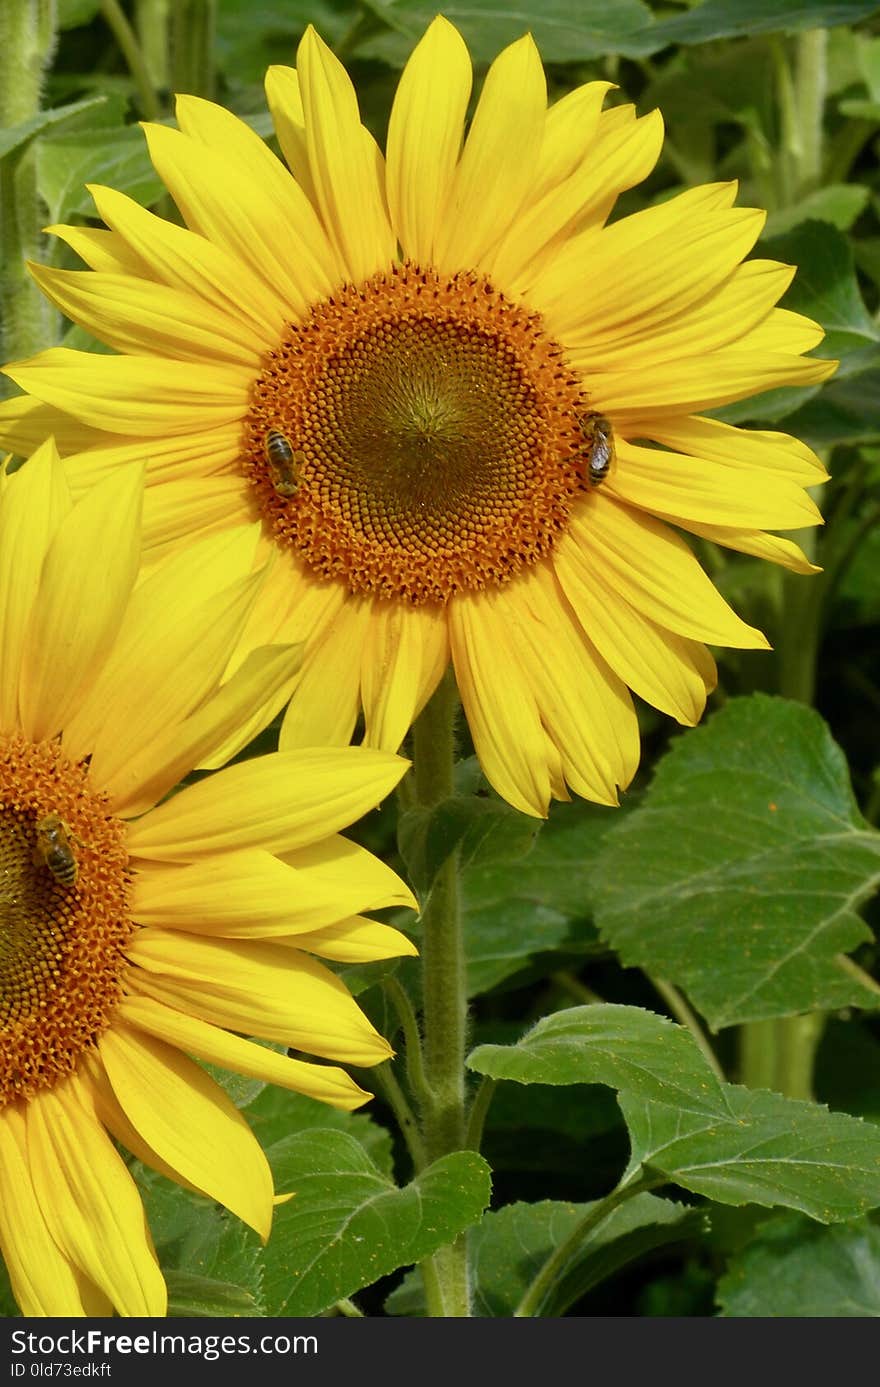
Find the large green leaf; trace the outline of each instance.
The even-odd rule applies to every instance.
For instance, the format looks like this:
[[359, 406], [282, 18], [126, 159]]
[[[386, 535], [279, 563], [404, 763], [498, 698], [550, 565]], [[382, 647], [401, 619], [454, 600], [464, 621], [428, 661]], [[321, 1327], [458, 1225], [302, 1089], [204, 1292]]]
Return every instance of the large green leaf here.
[[97, 94], [69, 104], [42, 111], [25, 121], [14, 126], [0, 129], [0, 159], [21, 148], [36, 136], [70, 123], [87, 111], [94, 112], [94, 108], [104, 105], [106, 97]]
[[856, 908], [871, 895], [880, 879], [880, 835], [865, 823], [853, 799], [845, 760], [818, 714], [801, 705], [757, 694], [728, 704], [702, 727], [681, 735], [661, 762], [643, 804], [609, 833], [594, 878], [599, 929], [627, 965], [641, 967], [684, 988], [714, 1028], [818, 1008], [878, 1005], [880, 991], [850, 965], [844, 954], [873, 936]]
[[510, 861], [528, 851], [540, 830], [540, 822], [520, 813], [499, 799], [454, 795], [428, 809], [416, 808], [401, 815], [398, 831], [398, 845], [414, 889], [424, 897], [440, 868], [457, 848], [461, 867], [481, 861], [504, 859]]
[[391, 1133], [371, 1116], [369, 1111], [347, 1112], [331, 1108], [327, 1104], [269, 1084], [247, 1108], [247, 1121], [264, 1150], [294, 1134], [319, 1128], [342, 1131], [359, 1143], [382, 1172], [390, 1178], [393, 1168]]
[[624, 1182], [643, 1176], [662, 1183], [670, 1181], [725, 1204], [780, 1205], [798, 1210], [823, 1223], [853, 1218], [880, 1204], [880, 1134], [874, 1126], [845, 1114], [831, 1113], [819, 1105], [722, 1083], [716, 1078], [688, 1032], [664, 1018], [635, 1008], [598, 1005], [571, 1009], [542, 1019], [516, 1046], [480, 1046], [469, 1056], [468, 1065], [479, 1072], [524, 1083], [602, 1082], [616, 1088], [633, 1147]]
[[312, 1316], [400, 1267], [422, 1260], [477, 1221], [488, 1203], [490, 1188], [489, 1167], [475, 1152], [458, 1152], [436, 1161], [401, 1190], [380, 1171], [357, 1141], [343, 1132], [326, 1129], [301, 1133], [274, 1145], [268, 1153], [278, 1191], [295, 1196], [276, 1210], [272, 1236], [265, 1250], [265, 1296], [270, 1316]]
[[38, 140], [37, 148], [37, 174], [39, 191], [49, 210], [49, 220], [61, 223], [75, 216], [94, 216], [93, 202], [85, 187], [86, 183], [107, 184], [148, 206], [162, 194], [163, 186], [150, 163], [142, 131], [135, 127], [112, 130], [102, 128]]
[[704, 0], [685, 13], [657, 23], [652, 30], [653, 45], [650, 52], [671, 44], [694, 44], [718, 39], [781, 31], [789, 32], [852, 23], [877, 12], [876, 0]]
[[795, 1215], [770, 1221], [740, 1254], [733, 1258], [717, 1288], [721, 1314], [727, 1317], [880, 1317], [880, 1226], [866, 1218], [845, 1226], [821, 1227]]

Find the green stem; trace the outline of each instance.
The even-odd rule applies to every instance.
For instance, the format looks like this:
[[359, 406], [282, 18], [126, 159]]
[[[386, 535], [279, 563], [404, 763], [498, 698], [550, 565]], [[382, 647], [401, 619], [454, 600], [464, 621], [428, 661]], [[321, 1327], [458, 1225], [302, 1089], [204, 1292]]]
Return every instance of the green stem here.
[[649, 975], [649, 980], [678, 1022], [687, 1028], [713, 1072], [721, 1082], [725, 1082], [725, 1074], [706, 1035], [695, 1014], [679, 991], [672, 985], [660, 979]]
[[371, 1077], [381, 1089], [386, 1100], [393, 1111], [416, 1171], [422, 1170], [426, 1164], [424, 1148], [416, 1119], [394, 1073], [390, 1061], [381, 1065], [373, 1071]]
[[[29, 143], [0, 160], [0, 315], [2, 360], [26, 357], [55, 342], [58, 316], [26, 271], [26, 261], [42, 259], [44, 210], [37, 189], [35, 155]], [[0, 7], [0, 128], [12, 129], [39, 114], [43, 81], [54, 54], [56, 17], [54, 0], [6, 0]], [[12, 393], [12, 383], [3, 377], [0, 395]]]
[[422, 1045], [422, 1041], [417, 1019], [408, 995], [397, 979], [389, 976], [382, 983], [383, 990], [396, 1013], [404, 1034], [405, 1048], [405, 1061], [410, 1092], [423, 1109], [430, 1100], [430, 1092], [424, 1069]]
[[661, 1178], [644, 1175], [628, 1184], [620, 1186], [605, 1198], [597, 1202], [545, 1262], [523, 1295], [514, 1313], [514, 1317], [540, 1317], [547, 1298], [555, 1286], [563, 1277], [570, 1262], [579, 1253], [586, 1238], [620, 1205], [638, 1194], [657, 1187], [665, 1181]]
[[170, 85], [168, 41], [170, 13], [170, 0], [135, 0], [135, 20], [139, 45], [152, 87], [157, 91], [167, 91]]
[[162, 108], [136, 36], [117, 0], [100, 0], [102, 13], [126, 62], [136, 87], [142, 112], [147, 119], [156, 120], [162, 115]]
[[[465, 961], [459, 904], [459, 869], [457, 853], [453, 853], [438, 871], [423, 911], [421, 948], [425, 1077], [429, 1095], [422, 1112], [422, 1134], [428, 1162], [465, 1147], [465, 1054], [467, 1011]], [[416, 800], [421, 807], [430, 808], [452, 794], [456, 721], [459, 703], [454, 678], [449, 670], [413, 728], [413, 753]], [[424, 1282], [432, 1315], [462, 1318], [471, 1314], [466, 1242], [463, 1237], [434, 1255], [432, 1272]]]
[[797, 37], [795, 79], [797, 116], [800, 135], [797, 192], [801, 195], [819, 186], [822, 172], [824, 113], [827, 90], [827, 31], [822, 28], [803, 32]]
[[484, 1076], [474, 1098], [469, 1112], [465, 1142], [468, 1149], [479, 1151], [482, 1143], [483, 1130], [488, 1110], [497, 1087], [497, 1081], [488, 1077]]
[[810, 1100], [814, 1097], [812, 1077], [816, 1052], [823, 1033], [826, 1018], [821, 1012], [816, 1012], [798, 1016], [753, 1022], [742, 1028], [740, 1043], [741, 1080], [751, 1088], [769, 1089], [793, 1098]]
[[215, 93], [214, 40], [216, 17], [216, 0], [176, 0], [172, 11], [171, 52], [173, 90], [177, 93], [187, 93], [213, 100]]

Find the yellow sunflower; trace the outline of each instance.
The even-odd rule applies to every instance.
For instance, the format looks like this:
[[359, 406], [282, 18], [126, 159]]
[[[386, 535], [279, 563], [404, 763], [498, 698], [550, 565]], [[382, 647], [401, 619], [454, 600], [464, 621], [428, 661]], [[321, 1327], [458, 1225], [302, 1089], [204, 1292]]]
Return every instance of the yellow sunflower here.
[[229, 737], [254, 708], [265, 718], [288, 692], [294, 654], [286, 646], [257, 650], [225, 684], [220, 676], [265, 576], [253, 567], [254, 529], [225, 531], [156, 564], [138, 584], [142, 469], [121, 467], [74, 503], [53, 446], [45, 445], [0, 490], [0, 1243], [18, 1305], [26, 1316], [163, 1315], [167, 1297], [135, 1183], [110, 1137], [168, 1177], [218, 1200], [266, 1238], [275, 1196], [268, 1164], [242, 1115], [194, 1057], [352, 1109], [369, 1097], [338, 1067], [296, 1060], [243, 1037], [260, 1037], [331, 1059], [372, 1066], [391, 1053], [335, 975], [312, 956], [355, 961], [415, 952], [402, 934], [359, 915], [361, 909], [414, 902], [391, 869], [336, 833], [387, 795], [407, 766], [395, 755], [363, 747], [305, 750], [255, 758], [219, 771], [158, 802], [199, 759]]
[[530, 36], [511, 45], [491, 64], [465, 136], [473, 73], [465, 44], [452, 24], [437, 17], [409, 59], [393, 102], [384, 157], [362, 122], [346, 71], [312, 29], [300, 43], [297, 68], [271, 67], [266, 92], [288, 170], [248, 127], [219, 106], [187, 95], [177, 99], [178, 129], [146, 125], [150, 155], [187, 225], [171, 225], [108, 187], [91, 190], [106, 228], [53, 227], [92, 269], [84, 272], [33, 267], [39, 283], [65, 313], [119, 352], [118, 356], [53, 349], [7, 370], [31, 397], [4, 406], [0, 439], [21, 448], [49, 427], [59, 436], [72, 486], [84, 486], [125, 460], [147, 455], [146, 540], [152, 547], [258, 517], [279, 560], [266, 582], [238, 654], [273, 639], [304, 642], [304, 668], [284, 722], [280, 746], [348, 742], [363, 709], [366, 745], [395, 750], [451, 659], [477, 751], [489, 780], [513, 805], [538, 816], [568, 791], [613, 804], [638, 764], [638, 729], [629, 689], [687, 725], [699, 719], [716, 671], [704, 644], [767, 646], [724, 602], [670, 522], [703, 537], [808, 573], [811, 567], [794, 543], [766, 532], [818, 523], [807, 487], [823, 479], [822, 466], [806, 446], [778, 432], [744, 432], [701, 413], [768, 388], [822, 382], [835, 364], [802, 357], [823, 338], [818, 325], [775, 306], [794, 270], [762, 258], [743, 262], [764, 225], [761, 210], [734, 207], [735, 183], [708, 184], [609, 224], [616, 197], [649, 174], [662, 147], [661, 115], [602, 105], [611, 84], [593, 81], [548, 107], [544, 71]]

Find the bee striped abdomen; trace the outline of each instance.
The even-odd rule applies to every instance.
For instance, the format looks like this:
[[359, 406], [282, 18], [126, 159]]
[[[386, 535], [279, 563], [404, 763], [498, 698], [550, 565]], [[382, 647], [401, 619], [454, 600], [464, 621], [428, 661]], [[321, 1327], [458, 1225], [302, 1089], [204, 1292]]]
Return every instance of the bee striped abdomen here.
[[278, 494], [285, 497], [294, 495], [298, 489], [302, 465], [305, 460], [304, 453], [294, 450], [287, 436], [274, 428], [267, 432], [265, 440], [265, 451], [270, 479], [275, 490]]

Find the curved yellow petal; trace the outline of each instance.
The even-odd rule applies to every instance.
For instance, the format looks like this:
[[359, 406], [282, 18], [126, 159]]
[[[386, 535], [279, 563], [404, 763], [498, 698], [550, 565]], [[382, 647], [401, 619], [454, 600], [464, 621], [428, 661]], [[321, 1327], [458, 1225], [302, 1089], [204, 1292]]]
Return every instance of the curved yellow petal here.
[[17, 1105], [8, 1105], [0, 1117], [0, 1187], [6, 1192], [0, 1203], [0, 1246], [14, 1296], [22, 1315], [38, 1317], [82, 1317], [89, 1313], [83, 1303], [75, 1270], [50, 1234], [31, 1179], [23, 1113]]
[[529, 190], [538, 163], [546, 111], [546, 81], [538, 52], [530, 35], [526, 35], [502, 51], [489, 68], [460, 159], [435, 234], [435, 266], [442, 272], [454, 273], [463, 269], [482, 269], [484, 258], [516, 215]]
[[257, 517], [253, 489], [243, 476], [220, 474], [205, 476], [185, 475], [158, 485], [148, 485], [145, 491], [143, 527], [146, 547], [153, 549], [188, 541], [198, 532], [223, 530], [253, 523]]
[[723, 546], [778, 564], [793, 572], [801, 574], [813, 574], [822, 571], [820, 566], [813, 564], [797, 544], [780, 536], [756, 530], [699, 523], [689, 520], [679, 522], [683, 528], [701, 537]]
[[398, 930], [365, 917], [353, 917], [279, 942], [342, 963], [362, 963], [402, 956], [417, 956], [418, 950], [412, 942]]
[[264, 1241], [268, 1238], [272, 1216], [273, 1182], [266, 1158], [244, 1119], [222, 1088], [199, 1066], [170, 1044], [117, 1022], [98, 1041], [99, 1054], [118, 1101], [135, 1128], [166, 1163], [181, 1173], [191, 1185], [224, 1205], [260, 1234]]
[[220, 940], [145, 927], [137, 930], [126, 951], [136, 971], [126, 976], [132, 991], [144, 994], [227, 1029], [283, 1043], [323, 1057], [368, 1066], [388, 1058], [392, 1052], [335, 975], [307, 955], [273, 942]]
[[763, 474], [760, 478], [735, 466], [639, 446], [618, 439], [617, 448], [618, 463], [605, 483], [605, 490], [631, 505], [676, 522], [690, 520], [751, 528], [792, 529], [823, 523], [821, 514], [804, 487], [785, 477]]
[[379, 872], [366, 872], [363, 877], [350, 870], [346, 880], [341, 853], [334, 860], [339, 866], [339, 883], [324, 873], [280, 859], [262, 849], [254, 848], [212, 856], [186, 866], [160, 866], [150, 863], [135, 874], [132, 915], [138, 922], [215, 936], [253, 938], [291, 935], [323, 928], [365, 910], [397, 903], [416, 904], [404, 883], [382, 863]]
[[595, 493], [573, 512], [568, 531], [554, 551], [554, 563], [558, 557], [577, 563], [579, 550], [589, 554], [604, 575], [604, 587], [619, 594], [628, 604], [661, 627], [698, 641], [740, 648], [770, 648], [764, 635], [740, 620], [717, 591], [685, 543], [663, 523], [631, 508], [600, 491]]
[[359, 844], [334, 834], [284, 855], [284, 860], [323, 890], [332, 890], [335, 896], [342, 892], [349, 892], [347, 899], [360, 902], [352, 906], [349, 913], [398, 905], [418, 910], [418, 903], [409, 888], [391, 868]]
[[373, 603], [368, 632], [364, 641], [361, 675], [361, 690], [365, 719], [364, 744], [396, 751], [409, 728], [436, 688], [449, 661], [448, 625], [445, 610], [434, 605], [410, 606], [392, 601], [378, 599]]
[[561, 185], [587, 160], [598, 129], [603, 102], [608, 92], [614, 88], [613, 82], [593, 81], [568, 92], [547, 109], [544, 135], [534, 180], [530, 190], [531, 203], [536, 204], [552, 189]]
[[164, 1005], [148, 996], [131, 996], [120, 1002], [120, 1013], [130, 1025], [205, 1061], [225, 1069], [299, 1092], [340, 1109], [350, 1111], [362, 1105], [371, 1095], [357, 1085], [345, 1071], [335, 1066], [296, 1060]]
[[505, 605], [496, 593], [488, 591], [475, 595], [456, 596], [449, 605], [451, 653], [460, 695], [480, 764], [493, 787], [516, 808], [535, 817], [546, 817], [550, 797], [550, 778], [546, 750], [546, 739], [533, 689], [525, 677], [519, 658], [509, 639]]
[[637, 721], [628, 690], [576, 624], [549, 564], [539, 564], [526, 571], [515, 583], [509, 585], [500, 604], [512, 648], [516, 649], [524, 674], [534, 691], [544, 728], [560, 752], [562, 773], [575, 792], [600, 803], [617, 804], [619, 790], [629, 785], [639, 761], [639, 738]]
[[19, 395], [0, 402], [0, 447], [23, 457], [29, 456], [51, 436], [62, 454], [91, 446], [106, 441], [106, 435], [66, 413], [28, 395]]
[[39, 589], [43, 562], [57, 529], [71, 509], [71, 500], [54, 443], [51, 438], [39, 447], [24, 466], [9, 479], [0, 501], [0, 729], [8, 732], [19, 731], [19, 684], [25, 649], [29, 643], [32, 614]]
[[714, 663], [705, 648], [669, 630], [662, 630], [609, 586], [606, 574], [584, 544], [559, 546], [554, 554], [554, 566], [559, 581], [586, 634], [621, 679], [640, 697], [685, 725], [695, 725], [704, 710], [707, 693], [715, 684]]
[[435, 240], [461, 149], [465, 116], [472, 86], [471, 62], [465, 43], [456, 29], [442, 15], [437, 15], [413, 51], [399, 81], [389, 121], [387, 143], [387, 187], [392, 223], [404, 255], [425, 265], [433, 263]]
[[539, 201], [534, 202], [515, 219], [498, 247], [487, 256], [485, 266], [500, 285], [512, 284], [519, 291], [539, 273], [545, 252], [560, 245], [581, 220], [595, 218], [621, 192], [642, 181], [656, 165], [663, 143], [663, 124], [659, 111], [654, 111], [615, 134], [615, 138], [603, 142], [601, 150], [592, 150], [581, 166], [562, 183], [549, 189]]
[[223, 144], [216, 147], [161, 125], [144, 125], [151, 160], [179, 208], [187, 226], [243, 262], [254, 275], [279, 296], [289, 315], [302, 319], [315, 299], [326, 297], [335, 286], [336, 276], [330, 249], [311, 206], [292, 178], [285, 196], [279, 193], [275, 178], [268, 179], [261, 161], [257, 164], [227, 152]]
[[125, 275], [150, 277], [147, 265], [137, 252], [115, 231], [98, 228], [57, 224], [44, 228], [45, 233], [53, 235], [69, 246], [92, 270], [113, 275]]
[[350, 747], [280, 752], [234, 764], [186, 788], [129, 827], [128, 851], [135, 856], [158, 860], [182, 862], [229, 849], [256, 846], [284, 853], [335, 832], [374, 808], [397, 784], [410, 763], [394, 755], [369, 748]]
[[48, 548], [30, 618], [28, 637], [24, 644], [19, 690], [21, 723], [26, 735], [37, 741], [57, 734], [76, 707], [107, 657], [118, 632], [138, 570], [141, 553], [140, 523], [143, 492], [143, 468], [126, 468], [93, 489], [62, 520]]
[[375, 161], [363, 136], [355, 90], [345, 70], [310, 24], [301, 40], [297, 55], [297, 70], [305, 120], [305, 136], [314, 191], [324, 224], [347, 276], [356, 284], [391, 265], [395, 258], [395, 241], [384, 205], [384, 191], [377, 182]]
[[601, 412], [618, 416], [625, 424], [631, 416], [682, 414], [713, 408], [782, 386], [802, 386], [820, 384], [834, 374], [839, 362], [768, 352], [761, 354], [732, 347], [705, 356], [694, 356], [663, 363], [643, 375], [631, 369], [595, 375], [591, 382], [592, 405]]
[[79, 1082], [73, 1078], [42, 1092], [28, 1104], [26, 1112], [27, 1141], [35, 1192], [52, 1236], [66, 1257], [84, 1271], [123, 1316], [165, 1316], [168, 1296], [150, 1240], [140, 1196], [130, 1174], [86, 1101], [78, 1100]]
[[[644, 435], [672, 449], [717, 462], [756, 469], [766, 475], [789, 477], [805, 486], [811, 486], [827, 479], [827, 473], [822, 462], [808, 446], [799, 440], [781, 432], [746, 429], [713, 419], [694, 416], [668, 417], [644, 423]], [[642, 432], [637, 423], [632, 433]]]
[[[161, 540], [162, 518], [167, 510], [175, 511], [175, 492], [166, 503], [162, 498], [167, 485], [185, 477], [196, 483], [218, 475], [232, 475], [239, 486], [245, 479], [236, 465], [241, 451], [241, 433], [238, 421], [218, 428], [194, 429], [188, 433], [151, 438], [147, 444], [141, 437], [134, 438], [104, 433], [97, 444], [87, 447], [84, 451], [72, 450], [62, 460], [72, 494], [77, 497], [122, 466], [135, 462], [145, 465], [147, 480], [144, 517], [144, 546], [148, 550]], [[237, 517], [238, 502], [230, 505], [228, 525], [242, 524]], [[160, 517], [154, 533], [147, 530], [147, 516]]]
[[293, 176], [320, 215], [320, 209], [310, 167], [305, 126], [305, 116], [298, 74], [294, 68], [276, 64], [268, 67], [265, 78], [265, 93], [281, 151]]
[[[184, 371], [177, 362], [146, 356], [111, 356], [52, 347], [32, 359], [5, 366], [2, 371], [40, 399], [108, 432], [133, 434], [144, 440], [167, 432], [179, 434], [239, 421], [246, 414], [251, 376], [239, 367], [224, 363], [189, 363]], [[141, 444], [143, 453], [149, 452], [149, 444]]]
[[186, 362], [218, 361], [235, 364], [256, 375], [260, 368], [260, 344], [248, 341], [240, 323], [189, 293], [125, 275], [55, 269], [32, 263], [28, 268], [41, 290], [71, 319], [88, 329], [94, 336], [120, 352], [152, 354]]
[[275, 345], [285, 326], [285, 318], [279, 297], [239, 257], [195, 232], [165, 220], [117, 190], [90, 183], [89, 188], [99, 215], [143, 265], [145, 277], [196, 296], [199, 300], [238, 322], [247, 342], [267, 348]]
[[362, 653], [369, 638], [371, 605], [367, 599], [341, 597], [345, 590], [339, 585], [340, 595], [329, 594], [330, 601], [337, 607], [337, 613], [332, 622], [326, 623], [318, 638], [305, 647], [301, 673], [286, 713], [279, 736], [279, 748], [286, 751], [312, 745], [345, 746], [350, 741], [360, 706], [360, 688]]
[[124, 818], [142, 813], [152, 807], [195, 767], [213, 758], [219, 744], [233, 752], [241, 749], [274, 718], [289, 697], [301, 659], [297, 647], [275, 646], [256, 649], [214, 695], [178, 726], [171, 725], [129, 759], [118, 764], [115, 774], [110, 775], [101, 765], [92, 772], [102, 786], [112, 812]]
[[217, 593], [225, 594], [221, 607], [234, 606], [234, 597], [246, 608], [260, 576], [251, 576], [259, 528], [252, 524], [203, 538], [161, 559], [142, 575], [129, 602], [111, 654], [102, 669], [94, 674], [89, 691], [64, 729], [64, 747], [74, 761], [90, 754], [112, 721], [121, 737], [128, 737], [128, 720], [136, 721], [135, 736], [149, 740], [171, 722], [180, 722], [216, 684], [224, 670], [229, 647], [229, 633], [206, 677], [202, 657], [193, 654], [200, 682], [177, 681], [177, 661], [186, 659], [190, 647], [205, 638], [211, 652], [213, 632], [206, 629], [206, 617], [217, 611]]

